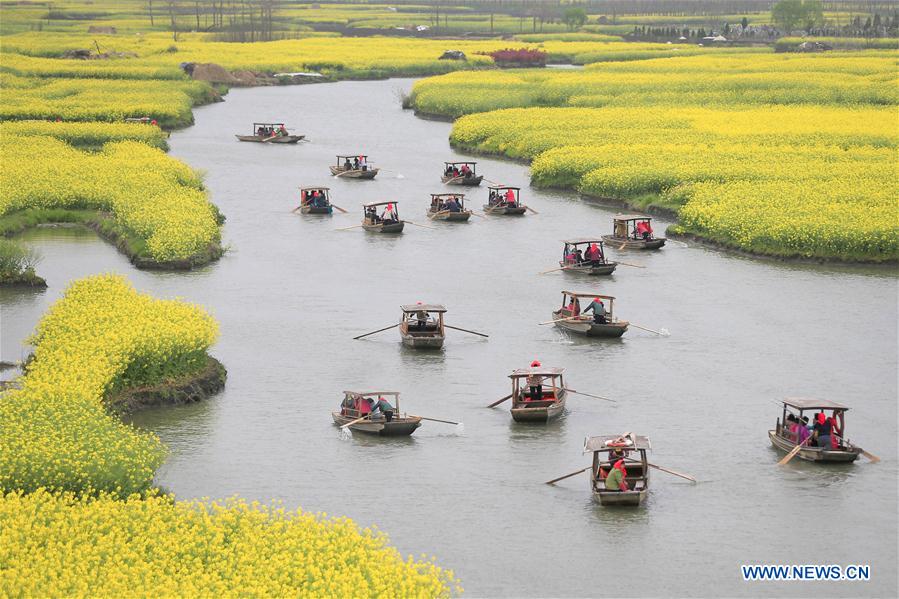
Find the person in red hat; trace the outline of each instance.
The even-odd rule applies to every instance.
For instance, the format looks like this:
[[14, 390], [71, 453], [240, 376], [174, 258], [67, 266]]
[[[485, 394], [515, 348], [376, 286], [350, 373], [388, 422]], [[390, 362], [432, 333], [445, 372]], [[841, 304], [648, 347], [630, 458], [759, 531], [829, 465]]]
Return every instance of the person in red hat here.
[[635, 232], [637, 236], [645, 240], [651, 239], [653, 231], [648, 221], [639, 221], [635, 228]]
[[627, 474], [623, 459], [620, 459], [614, 463], [613, 467], [605, 479], [605, 487], [607, 491], [626, 491], [630, 490], [626, 478]]
[[397, 219], [393, 203], [388, 203], [384, 211], [381, 216], [382, 220], [385, 224], [388, 223], [393, 223], [397, 222]]
[[[529, 374], [527, 381], [530, 391], [530, 401], [539, 401], [543, 399], [542, 388], [542, 383], [545, 377], [535, 374]], [[541, 364], [537, 359], [531, 362], [531, 368], [540, 368]]]
[[604, 304], [600, 297], [595, 297], [591, 303], [583, 310], [583, 314], [589, 311], [593, 311], [594, 323], [603, 324], [607, 322], [606, 317], [606, 312]]

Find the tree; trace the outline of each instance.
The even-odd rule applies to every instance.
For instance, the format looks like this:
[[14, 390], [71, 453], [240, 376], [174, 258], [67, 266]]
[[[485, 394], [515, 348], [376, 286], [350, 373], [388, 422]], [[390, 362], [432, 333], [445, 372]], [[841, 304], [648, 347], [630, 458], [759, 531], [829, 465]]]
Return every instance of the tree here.
[[587, 20], [587, 14], [584, 8], [580, 7], [568, 7], [563, 14], [563, 20], [571, 32], [583, 26]]
[[783, 32], [787, 34], [794, 29], [800, 24], [806, 25], [809, 29], [815, 25], [823, 21], [823, 7], [820, 0], [779, 0], [772, 8], [772, 18], [776, 24], [778, 24]]
[[746, 30], [748, 27], [748, 18], [744, 16], [741, 21], [741, 25], [743, 30]]

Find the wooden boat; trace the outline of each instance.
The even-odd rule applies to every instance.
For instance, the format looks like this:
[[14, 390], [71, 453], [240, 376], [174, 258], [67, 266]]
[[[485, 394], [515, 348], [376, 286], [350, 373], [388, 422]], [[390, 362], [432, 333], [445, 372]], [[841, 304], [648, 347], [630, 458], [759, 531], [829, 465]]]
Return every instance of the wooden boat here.
[[[564, 271], [579, 274], [596, 276], [601, 275], [609, 275], [613, 273], [617, 267], [617, 262], [607, 260], [604, 252], [603, 241], [595, 239], [574, 239], [564, 241], [563, 258], [559, 263], [560, 267], [564, 267]], [[596, 244], [599, 252], [600, 260], [583, 260], [579, 262], [575, 261], [573, 262], [568, 259], [569, 255], [575, 253], [581, 245], [587, 246], [588, 250], [591, 244]]]
[[329, 166], [331, 174], [337, 177], [344, 178], [368, 180], [374, 179], [379, 172], [379, 168], [368, 165], [368, 157], [364, 155], [349, 156], [343, 155], [338, 155], [336, 166]]
[[329, 188], [325, 187], [300, 187], [300, 213], [305, 214], [330, 215], [333, 211], [330, 201]]
[[[449, 185], [472, 186], [479, 186], [484, 176], [476, 175], [476, 162], [444, 162], [445, 166], [444, 173], [441, 177], [442, 182]], [[467, 166], [470, 172], [463, 174], [453, 174], [454, 170], [461, 170], [463, 166]]]
[[[431, 194], [431, 203], [427, 215], [429, 219], [451, 222], [466, 222], [471, 218], [472, 211], [464, 207], [464, 194]], [[454, 211], [446, 207], [448, 203], [453, 201], [457, 202], [460, 209]]]
[[445, 340], [444, 315], [447, 310], [443, 305], [417, 303], [417, 304], [401, 306], [402, 314], [399, 329], [403, 345], [416, 349], [441, 349]]
[[264, 143], [289, 144], [295, 144], [304, 138], [304, 135], [293, 135], [285, 133], [287, 130], [283, 123], [253, 123], [253, 135], [236, 135], [238, 141]]
[[[627, 330], [629, 322], [618, 320], [613, 316], [613, 305], [615, 297], [593, 293], [582, 293], [563, 291], [563, 303], [560, 309], [552, 312], [552, 319], [557, 327], [570, 332], [591, 337], [604, 337], [617, 338], [622, 336]], [[608, 301], [608, 307], [605, 314], [605, 322], [597, 322], [593, 315], [580, 314], [580, 298], [597, 298]], [[571, 305], [575, 305], [576, 316], [572, 315]]]
[[[400, 411], [399, 398], [399, 393], [384, 391], [364, 392], [344, 391], [344, 397], [339, 411], [332, 412], [332, 417], [336, 425], [343, 426], [353, 422], [348, 428], [354, 432], [383, 436], [410, 436], [421, 424], [422, 417], [404, 414]], [[372, 404], [385, 397], [394, 397], [393, 412], [386, 413], [382, 410], [378, 410], [376, 414], [361, 421], [353, 423], [370, 412], [363, 403]]]
[[[393, 234], [402, 233], [405, 222], [399, 219], [398, 215], [397, 202], [377, 202], [363, 205], [364, 211], [362, 226], [363, 229], [374, 233]], [[385, 210], [384, 214], [378, 216], [377, 209], [380, 206], [388, 206], [388, 210]], [[394, 217], [385, 220], [384, 215], [391, 207]]]
[[[564, 387], [563, 368], [554, 368], [533, 367], [514, 370], [509, 376], [512, 381], [512, 404], [510, 411], [514, 421], [526, 423], [545, 423], [561, 415], [564, 410], [567, 392]], [[540, 377], [542, 381], [541, 397], [537, 398], [531, 397], [531, 391], [528, 381], [528, 377]], [[545, 385], [548, 379], [550, 385]]]
[[[604, 506], [639, 506], [645, 501], [649, 486], [649, 468], [646, 453], [651, 447], [650, 440], [646, 437], [627, 433], [623, 435], [607, 435], [585, 438], [584, 451], [593, 453], [590, 483], [594, 500]], [[605, 489], [605, 476], [621, 457], [612, 455], [617, 448], [624, 452], [626, 475], [625, 480], [631, 489], [626, 491]]]
[[[654, 236], [650, 225], [652, 218], [647, 216], [618, 214], [613, 217], [613, 233], [609, 235], [602, 235], [603, 239], [611, 245], [619, 249], [643, 249], [647, 250], [658, 249], [664, 246], [667, 238]], [[645, 238], [637, 231], [638, 225], [648, 227], [648, 234]]]
[[[483, 206], [484, 213], [492, 215], [524, 215], [527, 210], [527, 206], [520, 204], [520, 188], [507, 186], [492, 186], [488, 188], [489, 190], [488, 203]], [[508, 194], [511, 190], [511, 196]]]
[[799, 450], [797, 457], [811, 462], [830, 463], [850, 463], [855, 461], [862, 452], [862, 448], [855, 446], [846, 439], [845, 434], [844, 414], [849, 408], [841, 404], [827, 400], [823, 400], [804, 398], [788, 398], [782, 400], [783, 406], [782, 416], [777, 420], [775, 429], [768, 431], [769, 440], [775, 448], [785, 453], [791, 452], [797, 445], [786, 424], [789, 415], [793, 415], [801, 424], [804, 413], [808, 412], [812, 414], [811, 422], [814, 422], [814, 415], [829, 410], [836, 425], [833, 430], [837, 440], [836, 445], [828, 444], [824, 447], [817, 446], [811, 440]]

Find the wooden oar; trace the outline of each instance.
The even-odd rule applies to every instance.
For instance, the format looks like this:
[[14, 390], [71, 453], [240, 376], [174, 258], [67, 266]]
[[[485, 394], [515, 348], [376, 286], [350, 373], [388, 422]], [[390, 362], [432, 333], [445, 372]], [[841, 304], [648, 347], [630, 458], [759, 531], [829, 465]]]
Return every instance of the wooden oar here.
[[526, 210], [528, 210], [534, 214], [537, 215], [540, 213], [533, 209], [528, 206], [525, 206]]
[[427, 417], [417, 416], [410, 415], [410, 416], [417, 417], [423, 420], [425, 420], [437, 422], [450, 424], [454, 425], [458, 425], [461, 423], [457, 422], [451, 421], [432, 418]]
[[352, 169], [350, 170], [344, 171], [335, 175], [335, 178], [337, 178], [344, 175], [357, 172], [364, 172], [360, 169]]
[[652, 463], [648, 463], [649, 466], [658, 470], [689, 480], [694, 483], [699, 482], [695, 478], [690, 475], [679, 473], [675, 471], [661, 467], [657, 465]]
[[552, 485], [557, 482], [576, 475], [582, 473], [591, 468], [591, 466], [589, 466], [579, 470], [551, 480], [546, 482], [547, 485]]
[[336, 209], [343, 213], [348, 213], [348, 211], [332, 203], [331, 206]]
[[538, 273], [538, 275], [548, 274], [549, 273], [562, 270], [566, 270], [577, 266], [579, 265], [574, 264], [576, 265], [568, 265], [561, 267], [559, 267], [544, 271]]
[[359, 224], [361, 225], [356, 225], [348, 227], [346, 227], [335, 229], [337, 231], [344, 231], [356, 228], [362, 227], [363, 225]]
[[801, 444], [798, 444], [783, 458], [776, 465], [786, 465], [790, 461], [797, 455], [804, 445], [806, 445], [812, 438], [812, 436], [808, 436]]
[[624, 242], [618, 249], [619, 251], [623, 250], [626, 247], [627, 243], [628, 242]]
[[370, 418], [371, 414], [359, 418], [341, 426], [340, 428], [344, 430], [353, 425], [369, 418]]
[[452, 178], [445, 182], [445, 184], [449, 184], [459, 179], [463, 179], [466, 177], [463, 175], [459, 175]]
[[661, 336], [666, 336], [671, 335], [663, 332], [652, 329], [638, 325], [632, 322], [629, 322], [628, 324], [639, 329], [643, 330], [657, 334]]
[[616, 263], [621, 265], [633, 267], [638, 268], [646, 268], [646, 266], [642, 265], [633, 264], [625, 262], [619, 260], [615, 260]]
[[472, 210], [468, 212], [470, 212], [473, 215], [481, 218], [485, 218], [487, 217]]
[[870, 460], [872, 463], [876, 463], [882, 460], [878, 457], [860, 448], [860, 453]]
[[371, 332], [352, 338], [355, 340], [357, 340], [370, 335], [390, 329], [399, 326], [399, 323], [397, 323]]
[[492, 408], [506, 401], [512, 397], [512, 394], [510, 394], [493, 403], [485, 407], [489, 408]]
[[291, 212], [294, 213], [302, 208], [303, 206], [301, 205], [292, 210]]
[[544, 325], [551, 324], [564, 321], [575, 320], [580, 320], [580, 316], [571, 316], [569, 317], [537, 323], [539, 324], [537, 325]]
[[279, 135], [275, 135], [268, 138], [261, 140], [262, 143], [266, 143], [278, 137], [279, 137]]
[[587, 393], [581, 392], [568, 388], [562, 387], [562, 389], [568, 392], [595, 398], [615, 403], [617, 403], [616, 400], [600, 396]]
[[453, 326], [444, 324], [445, 327], [448, 328], [477, 335], [484, 337], [489, 337], [489, 335], [474, 331], [465, 329], [458, 327]]
[[436, 228], [431, 226], [424, 225], [413, 222], [412, 221], [404, 220], [405, 223], [420, 227], [429, 229], [436, 230]]

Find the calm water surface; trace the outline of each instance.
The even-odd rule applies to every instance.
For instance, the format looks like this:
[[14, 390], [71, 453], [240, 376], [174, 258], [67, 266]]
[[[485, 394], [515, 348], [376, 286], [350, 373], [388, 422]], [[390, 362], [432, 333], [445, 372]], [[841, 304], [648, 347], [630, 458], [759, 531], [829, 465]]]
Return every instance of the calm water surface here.
[[[457, 572], [470, 596], [688, 595], [693, 596], [896, 596], [897, 580], [897, 278], [886, 269], [779, 264], [673, 242], [658, 253], [620, 255], [646, 269], [620, 267], [615, 276], [588, 281], [566, 273], [536, 274], [555, 265], [564, 238], [606, 233], [614, 211], [566, 194], [529, 189], [527, 167], [500, 160], [479, 159], [479, 171], [492, 181], [523, 186], [523, 199], [540, 213], [522, 218], [476, 218], [464, 225], [436, 224], [437, 231], [411, 226], [397, 239], [334, 229], [359, 223], [361, 202], [398, 199], [400, 216], [423, 224], [430, 193], [446, 191], [438, 180], [443, 160], [466, 158], [448, 148], [449, 124], [418, 119], [399, 108], [398, 91], [410, 89], [411, 79], [231, 91], [225, 103], [196, 109], [196, 125], [171, 136], [172, 154], [203, 170], [214, 201], [228, 217], [223, 237], [231, 250], [220, 262], [192, 273], [143, 273], [89, 231], [42, 228], [25, 236], [45, 254], [39, 270], [50, 282], [46, 293], [2, 291], [2, 359], [19, 359], [35, 322], [71, 280], [98, 272], [122, 272], [141, 290], [163, 297], [178, 297], [207, 306], [221, 324], [221, 338], [213, 352], [229, 369], [227, 388], [219, 397], [199, 405], [143, 412], [134, 421], [158, 433], [172, 452], [156, 481], [183, 498], [241, 496], [345, 516], [384, 529], [404, 554], [431, 554]], [[625, 431], [651, 436], [655, 463], [698, 476], [697, 486], [655, 471], [646, 507], [630, 511], [603, 509], [591, 501], [586, 474], [550, 488], [541, 482], [587, 465], [581, 452], [584, 436]], [[788, 395], [819, 396], [847, 403], [847, 436], [884, 459], [881, 463], [825, 468], [796, 461], [781, 469], [765, 435], [781, 411], [773, 400]], [[465, 422], [463, 431], [429, 422], [409, 440], [340, 439], [329, 417], [343, 389], [399, 389], [404, 408], [413, 413]], [[548, 426], [513, 425], [506, 405], [490, 411], [483, 407], [509, 392], [508, 372], [537, 358], [545, 365], [566, 367], [572, 388], [619, 399], [617, 405], [574, 395], [564, 418]], [[548, 320], [564, 288], [616, 295], [616, 313], [639, 324], [672, 332], [665, 339], [633, 328], [620, 342], [575, 340], [537, 322]], [[489, 341], [452, 330], [442, 353], [414, 353], [402, 347], [395, 329], [357, 342], [351, 337], [396, 322], [399, 305], [420, 300], [448, 305], [448, 323], [489, 333]], [[744, 563], [871, 564], [873, 580], [866, 583], [744, 584], [738, 567]], [[310, 140], [295, 146], [240, 144], [232, 135], [248, 130], [254, 120], [285, 120]], [[293, 214], [299, 185], [331, 185], [334, 202], [351, 213], [320, 219]], [[336, 154], [364, 152], [383, 170], [373, 183], [333, 179], [326, 170]], [[472, 191], [473, 205], [482, 205], [487, 189]]]

